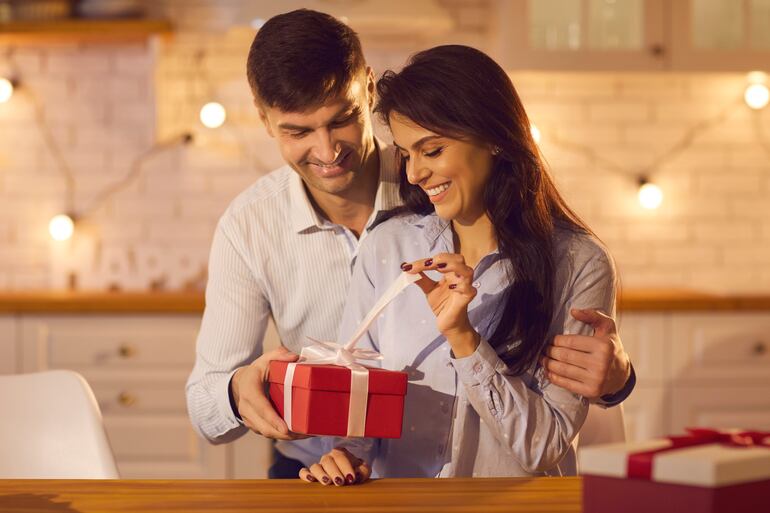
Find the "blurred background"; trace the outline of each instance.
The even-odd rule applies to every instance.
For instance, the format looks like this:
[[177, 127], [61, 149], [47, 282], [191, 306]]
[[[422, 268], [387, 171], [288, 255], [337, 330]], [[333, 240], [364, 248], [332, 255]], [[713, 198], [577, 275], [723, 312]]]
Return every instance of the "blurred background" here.
[[693, 424], [770, 429], [770, 121], [767, 72], [770, 67], [770, 0], [317, 0], [313, 1], [163, 0], [0, 0], [0, 373], [67, 367], [85, 374], [96, 394], [124, 477], [247, 477], [263, 475], [268, 450], [254, 435], [228, 447], [210, 447], [197, 440], [185, 416], [183, 385], [194, 358], [194, 342], [202, 310], [208, 252], [216, 221], [234, 196], [283, 161], [258, 120], [245, 75], [246, 55], [255, 32], [268, 17], [302, 6], [337, 15], [360, 33], [366, 58], [376, 73], [398, 68], [417, 50], [444, 43], [468, 44], [487, 52], [508, 70], [529, 114], [533, 132], [563, 195], [611, 249], [624, 287], [620, 308], [621, 336], [636, 365], [640, 385], [626, 405], [629, 438], [657, 437]]

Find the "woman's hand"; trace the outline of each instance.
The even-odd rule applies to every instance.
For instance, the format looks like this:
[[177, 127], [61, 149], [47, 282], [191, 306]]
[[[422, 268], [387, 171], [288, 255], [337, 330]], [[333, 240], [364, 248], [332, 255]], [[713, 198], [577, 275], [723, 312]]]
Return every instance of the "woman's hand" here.
[[368, 480], [371, 474], [371, 470], [368, 464], [342, 447], [337, 447], [321, 457], [319, 463], [311, 465], [310, 469], [302, 468], [299, 473], [299, 478], [310, 483], [318, 482], [324, 485], [334, 484], [340, 486], [363, 483]]
[[[441, 253], [427, 259], [402, 264], [402, 270], [411, 274], [420, 274], [421, 278], [416, 283], [424, 292], [437, 321], [437, 329], [447, 338], [457, 358], [472, 354], [478, 345], [479, 337], [469, 322], [467, 306], [478, 293], [473, 284], [474, 270], [466, 264], [463, 256], [459, 254]], [[428, 270], [434, 270], [443, 274], [443, 278], [437, 282], [431, 279], [423, 273]]]

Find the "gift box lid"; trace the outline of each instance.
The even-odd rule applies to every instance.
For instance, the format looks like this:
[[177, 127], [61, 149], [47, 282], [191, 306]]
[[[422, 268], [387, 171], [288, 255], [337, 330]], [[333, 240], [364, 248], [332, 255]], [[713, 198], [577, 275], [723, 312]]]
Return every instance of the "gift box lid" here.
[[[712, 443], [712, 444], [683, 447], [652, 455], [651, 481], [709, 487], [717, 487], [770, 479], [770, 447], [737, 447]], [[629, 458], [632, 454], [669, 448], [673, 444], [668, 438], [642, 442], [595, 445], [579, 450], [580, 474], [610, 477], [629, 478]]]
[[[317, 390], [344, 392], [350, 392], [350, 369], [342, 366], [314, 364], [298, 364], [294, 370], [293, 387]], [[368, 367], [369, 371], [369, 394], [395, 395], [406, 395], [408, 373]], [[289, 362], [281, 361], [271, 361], [268, 379], [270, 383], [283, 384]]]

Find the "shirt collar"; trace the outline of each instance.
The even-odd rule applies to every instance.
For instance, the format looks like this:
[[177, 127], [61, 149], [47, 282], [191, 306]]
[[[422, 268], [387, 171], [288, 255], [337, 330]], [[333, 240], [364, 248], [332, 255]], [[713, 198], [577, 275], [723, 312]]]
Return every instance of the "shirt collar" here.
[[[379, 151], [379, 164], [380, 180], [375, 198], [373, 213], [367, 224], [367, 228], [374, 226], [384, 213], [401, 205], [399, 194], [399, 173], [396, 167], [395, 148], [385, 143], [379, 139], [375, 137], [375, 151]], [[292, 227], [295, 232], [299, 233], [314, 227], [320, 229], [329, 228], [329, 223], [319, 215], [313, 206], [303, 180], [297, 172], [292, 170], [289, 183], [290, 209]]]

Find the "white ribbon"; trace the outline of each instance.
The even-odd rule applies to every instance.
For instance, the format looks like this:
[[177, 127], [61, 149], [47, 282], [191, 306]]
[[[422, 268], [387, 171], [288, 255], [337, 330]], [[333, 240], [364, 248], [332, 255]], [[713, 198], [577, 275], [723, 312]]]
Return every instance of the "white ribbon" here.
[[303, 348], [297, 362], [290, 363], [287, 368], [284, 380], [284, 418], [289, 429], [293, 431], [292, 416], [292, 395], [293, 379], [296, 366], [304, 364], [323, 364], [343, 366], [351, 370], [350, 402], [348, 416], [347, 436], [363, 437], [365, 432], [365, 422], [368, 398], [368, 369], [358, 362], [382, 360], [383, 356], [378, 351], [357, 348], [356, 344], [387, 305], [406, 287], [420, 279], [418, 274], [401, 273], [368, 313], [350, 339], [344, 344], [327, 341], [319, 341], [307, 336], [311, 344]]

